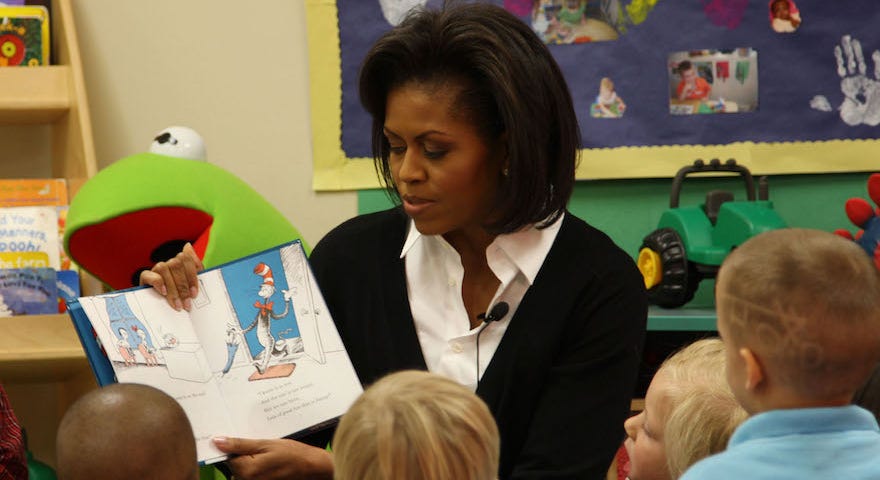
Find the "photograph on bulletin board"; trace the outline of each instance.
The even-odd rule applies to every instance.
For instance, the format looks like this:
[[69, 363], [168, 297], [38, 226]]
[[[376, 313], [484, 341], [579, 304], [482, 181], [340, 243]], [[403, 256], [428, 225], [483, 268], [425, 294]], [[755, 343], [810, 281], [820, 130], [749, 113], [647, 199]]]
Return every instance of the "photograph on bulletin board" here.
[[[673, 177], [680, 166], [698, 159], [733, 158], [757, 175], [873, 171], [879, 165], [874, 156], [880, 147], [880, 4], [877, 0], [687, 0], [498, 0], [491, 2], [502, 6], [528, 24], [552, 53], [566, 77], [581, 128], [582, 147], [577, 179], [652, 178]], [[441, 8], [442, 0], [307, 0], [314, 173], [313, 187], [317, 190], [363, 189], [380, 187], [370, 156], [370, 118], [360, 105], [357, 88], [359, 66], [370, 47], [388, 29], [401, 22], [411, 8]]]

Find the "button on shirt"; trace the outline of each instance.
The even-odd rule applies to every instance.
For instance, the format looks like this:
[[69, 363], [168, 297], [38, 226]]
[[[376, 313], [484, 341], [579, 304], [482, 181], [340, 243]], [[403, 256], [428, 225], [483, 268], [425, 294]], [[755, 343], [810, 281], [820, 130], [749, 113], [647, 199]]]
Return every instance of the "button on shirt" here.
[[[461, 288], [464, 272], [458, 252], [440, 235], [421, 235], [410, 220], [408, 236], [401, 252], [405, 264], [410, 307], [423, 355], [429, 371], [447, 376], [473, 390], [489, 363], [528, 288], [534, 281], [558, 233], [562, 220], [562, 215], [553, 224], [543, 229], [528, 227], [514, 233], [498, 235], [486, 250], [488, 266], [499, 280], [500, 284], [490, 304], [485, 307], [486, 313], [501, 301], [508, 303], [509, 311], [502, 319], [485, 324], [472, 330], [462, 297]], [[479, 332], [479, 366], [477, 362], [477, 340]]]

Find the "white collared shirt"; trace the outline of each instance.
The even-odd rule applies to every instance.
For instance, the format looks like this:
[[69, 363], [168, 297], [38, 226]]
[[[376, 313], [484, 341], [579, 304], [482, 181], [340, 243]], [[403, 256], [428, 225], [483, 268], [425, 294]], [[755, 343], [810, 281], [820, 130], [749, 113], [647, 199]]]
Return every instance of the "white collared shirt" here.
[[408, 236], [401, 251], [401, 258], [405, 259], [406, 275], [410, 307], [423, 354], [429, 371], [445, 375], [474, 390], [498, 346], [526, 291], [534, 281], [555, 239], [561, 225], [563, 215], [553, 224], [543, 229], [528, 227], [516, 232], [497, 236], [486, 251], [488, 265], [500, 282], [498, 289], [485, 311], [489, 312], [499, 302], [506, 302], [510, 309], [502, 319], [489, 323], [479, 335], [479, 365], [477, 365], [477, 335], [483, 325], [472, 330], [460, 291], [464, 273], [458, 252], [440, 235], [421, 235], [410, 220]]

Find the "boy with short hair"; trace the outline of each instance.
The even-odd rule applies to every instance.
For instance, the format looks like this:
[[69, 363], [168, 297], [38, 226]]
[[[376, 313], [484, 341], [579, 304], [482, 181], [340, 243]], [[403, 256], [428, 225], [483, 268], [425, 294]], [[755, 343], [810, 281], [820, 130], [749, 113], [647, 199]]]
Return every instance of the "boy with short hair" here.
[[679, 100], [702, 100], [709, 97], [711, 90], [711, 85], [703, 78], [698, 73], [696, 68], [693, 63], [688, 60], [685, 60], [678, 64], [676, 71], [678, 72], [681, 78], [676, 90], [676, 95]]
[[735, 431], [726, 451], [698, 462], [681, 477], [688, 480], [701, 479], [880, 479], [880, 429], [871, 412], [850, 403], [854, 392], [863, 384], [880, 357], [880, 274], [865, 253], [853, 242], [823, 231], [791, 228], [762, 233], [743, 243], [727, 257], [720, 269], [716, 286], [717, 325], [725, 344], [728, 382], [740, 403], [752, 416]]
[[122, 479], [151, 478], [173, 480], [195, 480], [199, 478], [195, 439], [188, 417], [175, 399], [158, 389], [145, 385], [130, 383], [119, 383], [92, 390], [77, 400], [67, 411], [61, 421], [57, 434], [57, 472], [59, 480]]

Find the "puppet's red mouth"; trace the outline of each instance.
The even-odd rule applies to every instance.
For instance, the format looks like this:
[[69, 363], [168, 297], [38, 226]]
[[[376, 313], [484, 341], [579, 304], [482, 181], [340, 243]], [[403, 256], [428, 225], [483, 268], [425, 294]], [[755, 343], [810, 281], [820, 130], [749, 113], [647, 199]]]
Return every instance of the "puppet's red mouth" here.
[[156, 207], [122, 215], [79, 229], [70, 236], [68, 246], [69, 255], [83, 265], [89, 265], [90, 274], [102, 279], [113, 289], [127, 288], [138, 284], [140, 272], [174, 256], [186, 242], [191, 242], [200, 258], [204, 258], [214, 217], [202, 211], [183, 207]]

